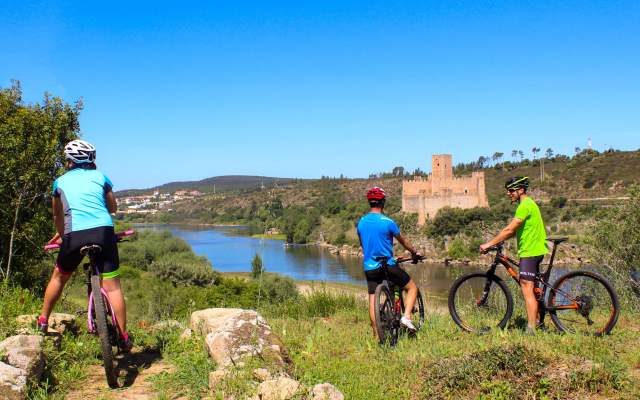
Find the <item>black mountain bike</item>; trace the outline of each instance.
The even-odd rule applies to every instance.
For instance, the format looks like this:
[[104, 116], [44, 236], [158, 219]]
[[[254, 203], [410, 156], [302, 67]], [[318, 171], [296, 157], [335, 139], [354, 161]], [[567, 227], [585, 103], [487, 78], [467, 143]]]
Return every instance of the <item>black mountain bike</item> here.
[[[539, 307], [539, 321], [543, 326], [545, 314], [549, 313], [554, 324], [560, 332], [596, 334], [598, 336], [610, 333], [616, 324], [620, 309], [617, 295], [610, 283], [603, 277], [595, 272], [579, 270], [569, 272], [561, 276], [551, 285], [549, 281], [558, 244], [569, 240], [565, 238], [548, 238], [554, 245], [547, 270], [537, 275], [535, 282], [535, 292]], [[514, 304], [513, 297], [506, 283], [496, 273], [497, 265], [503, 265], [510, 276], [519, 285], [519, 274], [513, 269], [520, 264], [503, 254], [503, 244], [501, 243], [488, 250], [495, 251], [495, 258], [487, 272], [476, 272], [463, 275], [454, 282], [449, 294], [448, 305], [451, 316], [457, 325], [465, 331], [483, 333], [495, 327], [504, 328], [512, 315]]]
[[[115, 313], [112, 307], [106, 292], [101, 286], [101, 277], [96, 262], [96, 256], [102, 252], [101, 246], [94, 244], [90, 244], [81, 248], [80, 253], [89, 257], [89, 262], [83, 264], [85, 279], [85, 283], [87, 286], [88, 304], [87, 321], [89, 333], [97, 334], [100, 340], [103, 363], [108, 384], [111, 388], [115, 388], [119, 387], [117, 379], [118, 376], [114, 362], [113, 346], [119, 349], [118, 341], [120, 334]], [[134, 234], [133, 229], [115, 234], [119, 243], [126, 237]], [[45, 246], [45, 250], [48, 251], [59, 249], [60, 245], [55, 244]]]
[[[405, 308], [402, 289], [392, 284], [388, 276], [388, 257], [380, 257], [375, 260], [380, 262], [385, 278], [382, 283], [378, 284], [375, 291], [375, 324], [380, 344], [388, 343], [392, 346], [396, 345], [401, 329], [400, 319], [404, 313]], [[412, 311], [412, 320], [415, 326], [418, 330], [424, 325], [424, 302], [420, 290], [418, 290], [416, 301]], [[397, 264], [413, 260], [411, 259], [397, 258]]]

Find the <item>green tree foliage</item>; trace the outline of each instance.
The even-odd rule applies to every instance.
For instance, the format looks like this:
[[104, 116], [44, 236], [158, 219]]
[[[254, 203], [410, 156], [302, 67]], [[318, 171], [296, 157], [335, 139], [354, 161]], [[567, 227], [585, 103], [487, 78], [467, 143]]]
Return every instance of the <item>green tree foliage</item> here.
[[256, 253], [254, 257], [251, 262], [251, 274], [254, 279], [258, 279], [265, 271], [262, 259], [259, 254]]
[[502, 202], [491, 208], [481, 208], [463, 209], [446, 207], [438, 211], [435, 217], [429, 221], [427, 228], [427, 234], [433, 238], [441, 238], [447, 236], [454, 236], [460, 233], [473, 234], [477, 234], [484, 230], [484, 226], [490, 225], [497, 222], [504, 223], [512, 216], [513, 211], [508, 204]]
[[630, 188], [630, 200], [621, 205], [608, 210], [606, 214], [598, 219], [594, 227], [592, 236], [590, 240], [591, 250], [591, 257], [595, 260], [604, 262], [611, 271], [610, 277], [617, 281], [616, 290], [628, 294], [627, 298], [635, 299], [635, 307], [639, 306], [637, 297], [629, 291], [633, 284], [630, 278], [630, 272], [640, 269], [640, 223], [640, 186], [636, 185]]
[[460, 260], [474, 256], [478, 252], [476, 247], [474, 252], [461, 238], [455, 238], [450, 244], [447, 253], [449, 257], [455, 260]]
[[40, 249], [53, 232], [49, 206], [51, 186], [54, 179], [63, 172], [63, 147], [67, 142], [76, 138], [80, 132], [78, 119], [82, 106], [81, 102], [71, 105], [64, 103], [62, 99], [45, 94], [42, 104], [23, 104], [20, 84], [15, 80], [10, 88], [0, 89], [0, 272], [5, 280], [11, 278], [16, 281], [33, 286], [32, 278], [29, 274], [26, 267], [36, 262], [44, 256]]
[[307, 243], [313, 228], [318, 224], [319, 218], [319, 211], [315, 208], [309, 209], [299, 206], [294, 207], [285, 208], [280, 224], [281, 231], [286, 235], [287, 242], [292, 243]]

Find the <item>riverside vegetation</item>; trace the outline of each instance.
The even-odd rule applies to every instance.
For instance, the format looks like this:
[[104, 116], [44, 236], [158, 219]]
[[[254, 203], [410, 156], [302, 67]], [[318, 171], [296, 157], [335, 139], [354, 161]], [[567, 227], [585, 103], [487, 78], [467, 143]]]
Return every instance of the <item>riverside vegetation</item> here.
[[[174, 325], [155, 323], [175, 319], [180, 327], [194, 310], [212, 307], [238, 307], [259, 309], [285, 344], [293, 361], [290, 373], [307, 386], [329, 380], [350, 399], [414, 398], [547, 399], [588, 398], [639, 398], [640, 353], [633, 351], [640, 343], [637, 297], [631, 290], [628, 272], [640, 265], [640, 192], [626, 183], [630, 199], [609, 207], [582, 206], [557, 198], [544, 205], [558, 214], [559, 222], [547, 217], [562, 233], [573, 226], [562, 224], [563, 215], [574, 212], [568, 222], [581, 221], [591, 234], [581, 239], [594, 260], [602, 260], [611, 270], [603, 270], [613, 281], [623, 300], [623, 311], [612, 335], [601, 338], [543, 332], [533, 338], [521, 334], [525, 321], [521, 303], [508, 329], [479, 337], [459, 332], [448, 315], [427, 302], [428, 314], [426, 325], [416, 339], [403, 338], [395, 349], [380, 348], [371, 336], [366, 305], [356, 296], [320, 289], [302, 297], [292, 280], [268, 273], [269, 265], [255, 266], [255, 279], [229, 278], [215, 271], [206, 259], [195, 256], [185, 243], [167, 233], [147, 232], [120, 246], [123, 277], [131, 329], [138, 343], [134, 352], [156, 351], [172, 368], [150, 378], [157, 398], [247, 397], [253, 389], [250, 377], [252, 369], [265, 363], [257, 358], [240, 367], [211, 394], [207, 388], [208, 373], [216, 367], [204, 348], [201, 337], [180, 340], [181, 330]], [[0, 255], [0, 340], [19, 331], [15, 316], [39, 312], [43, 289], [52, 267], [52, 259], [40, 249], [53, 232], [48, 194], [52, 180], [62, 172], [61, 147], [79, 133], [77, 118], [82, 105], [69, 106], [57, 98], [46, 97], [42, 105], [23, 105], [18, 84], [0, 91], [0, 130], [2, 134], [0, 189], [1, 196]], [[287, 187], [292, 197], [313, 194], [296, 202], [261, 192], [245, 193], [241, 205], [266, 218], [279, 218], [287, 235], [306, 241], [321, 228], [333, 242], [354, 240], [349, 234], [354, 218], [365, 211], [358, 196], [372, 181], [349, 182], [327, 179], [309, 183], [311, 192], [298, 192]], [[43, 379], [30, 387], [28, 395], [32, 399], [63, 398], [67, 392], [85, 384], [88, 367], [101, 364], [97, 339], [81, 330], [77, 336], [65, 331], [59, 351], [50, 340], [46, 342], [47, 368]], [[420, 236], [458, 224], [457, 233], [447, 232], [449, 243], [458, 239], [466, 244], [465, 230], [494, 218], [497, 224], [510, 213], [509, 207], [494, 199], [490, 210], [444, 211], [453, 222], [440, 221], [427, 226], [425, 232], [416, 229], [412, 215], [398, 219], [407, 232]], [[55, 311], [80, 312], [87, 306], [80, 277], [74, 277]], [[397, 188], [401, 178], [381, 178], [386, 187]], [[392, 196], [388, 210], [395, 215], [399, 209], [399, 198]], [[610, 154], [582, 154], [594, 159], [622, 156], [614, 152]]]

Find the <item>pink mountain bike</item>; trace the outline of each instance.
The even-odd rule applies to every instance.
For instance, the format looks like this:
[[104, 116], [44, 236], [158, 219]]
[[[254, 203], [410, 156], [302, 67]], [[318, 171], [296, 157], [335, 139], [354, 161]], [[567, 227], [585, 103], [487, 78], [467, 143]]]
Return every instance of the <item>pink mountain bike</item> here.
[[[118, 327], [117, 319], [106, 292], [101, 286], [101, 282], [100, 273], [97, 267], [96, 260], [96, 255], [102, 251], [101, 246], [94, 244], [90, 244], [81, 248], [81, 254], [89, 256], [89, 262], [83, 265], [85, 276], [85, 283], [87, 286], [88, 304], [87, 321], [89, 334], [97, 334], [100, 340], [103, 363], [108, 384], [112, 388], [118, 388], [117, 373], [114, 362], [114, 357], [113, 346], [119, 349], [118, 340], [121, 333]], [[129, 230], [115, 234], [119, 243], [125, 238], [134, 234], [135, 230]], [[59, 249], [61, 245], [55, 244], [44, 246], [45, 251], [53, 251]]]

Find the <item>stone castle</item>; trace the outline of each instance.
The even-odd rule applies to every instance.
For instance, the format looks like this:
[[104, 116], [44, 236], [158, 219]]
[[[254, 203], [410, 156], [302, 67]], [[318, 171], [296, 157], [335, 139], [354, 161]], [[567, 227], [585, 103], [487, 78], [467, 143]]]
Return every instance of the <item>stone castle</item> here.
[[452, 157], [450, 154], [432, 155], [432, 173], [425, 178], [416, 177], [412, 180], [403, 181], [402, 202], [402, 211], [407, 212], [418, 213], [418, 224], [423, 225], [427, 219], [434, 217], [439, 209], [446, 207], [468, 208], [489, 206], [485, 189], [484, 172], [473, 172], [471, 176], [453, 177]]

